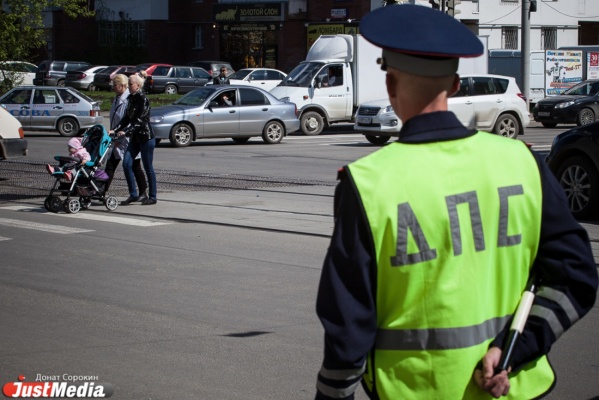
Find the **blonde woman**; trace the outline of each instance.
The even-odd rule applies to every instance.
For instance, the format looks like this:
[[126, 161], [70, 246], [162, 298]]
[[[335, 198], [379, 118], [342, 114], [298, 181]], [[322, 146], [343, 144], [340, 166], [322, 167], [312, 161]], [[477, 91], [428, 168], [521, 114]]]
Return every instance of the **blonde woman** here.
[[[113, 79], [113, 90], [116, 95], [112, 103], [109, 115], [110, 119], [110, 128], [113, 130], [122, 119], [127, 108], [129, 94], [128, 83], [128, 77], [123, 74], [118, 74]], [[107, 192], [113, 179], [116, 169], [123, 158], [129, 143], [129, 138], [123, 136], [117, 140], [118, 142], [106, 165], [105, 171], [109, 177], [104, 188]], [[146, 178], [141, 165], [141, 158], [139, 154], [134, 160], [132, 168], [139, 190], [140, 196], [139, 201], [147, 200], [147, 190], [148, 186], [146, 182]]]
[[123, 159], [123, 166], [129, 189], [130, 196], [122, 203], [129, 204], [132, 202], [139, 201], [140, 197], [133, 172], [133, 162], [137, 155], [141, 154], [142, 163], [147, 176], [149, 188], [148, 198], [142, 201], [141, 205], [151, 205], [156, 204], [157, 200], [156, 178], [153, 166], [153, 155], [156, 143], [156, 139], [149, 121], [150, 110], [151, 108], [149, 100], [143, 92], [144, 79], [139, 74], [134, 74], [130, 76], [128, 81], [130, 94], [128, 98], [128, 104], [124, 115], [120, 122], [114, 127], [113, 131], [117, 132], [118, 136], [125, 136], [131, 138]]

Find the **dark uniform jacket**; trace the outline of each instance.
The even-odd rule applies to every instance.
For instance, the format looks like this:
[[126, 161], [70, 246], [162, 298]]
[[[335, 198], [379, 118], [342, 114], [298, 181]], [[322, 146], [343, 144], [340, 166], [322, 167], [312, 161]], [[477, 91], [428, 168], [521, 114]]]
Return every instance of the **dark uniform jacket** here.
[[[359, 196], [350, 178], [342, 170], [335, 195], [335, 228], [324, 263], [317, 298], [317, 313], [325, 330], [325, 343], [323, 367], [329, 370], [358, 370], [363, 367], [367, 354], [374, 346], [377, 329], [376, 322], [376, 275], [375, 252], [369, 234], [367, 222], [361, 212]], [[540, 156], [535, 154], [541, 177], [543, 198], [540, 241], [533, 269], [540, 272], [540, 288], [549, 287], [567, 295], [563, 302], [553, 302], [539, 297], [534, 301], [553, 311], [563, 331], [569, 329], [574, 322], [568, 316], [570, 304], [579, 316], [585, 315], [592, 307], [595, 301], [598, 282], [597, 272], [587, 233], [572, 216], [567, 204], [563, 190]], [[451, 112], [437, 112], [411, 118], [402, 128], [398, 141], [406, 143], [423, 143], [454, 140], [470, 136], [477, 132], [464, 127]], [[556, 341], [555, 330], [547, 320], [531, 316], [514, 352], [512, 363], [514, 372], [530, 361], [548, 353], [552, 345]], [[338, 389], [348, 388], [362, 377], [358, 376], [352, 381], [337, 381], [319, 375], [318, 379], [324, 384]], [[492, 343], [501, 348], [504, 338], [509, 330], [508, 325]], [[329, 399], [326, 395], [318, 392], [315, 399]], [[344, 398], [352, 400], [355, 395], [351, 394]]]

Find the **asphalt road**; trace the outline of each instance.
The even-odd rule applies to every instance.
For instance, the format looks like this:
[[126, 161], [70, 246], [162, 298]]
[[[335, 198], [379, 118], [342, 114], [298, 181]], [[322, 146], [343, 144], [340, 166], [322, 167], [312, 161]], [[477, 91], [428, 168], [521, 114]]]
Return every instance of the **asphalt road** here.
[[[175, 149], [162, 144], [157, 148], [155, 165], [159, 172], [159, 202], [155, 207], [127, 206], [110, 213], [99, 203], [75, 215], [47, 213], [41, 206], [49, 180], [42, 167], [55, 154], [63, 153], [66, 140], [54, 134], [30, 134], [30, 154], [26, 162], [2, 163], [0, 169], [0, 316], [5, 323], [0, 324], [0, 385], [24, 375], [29, 382], [38, 376], [92, 376], [115, 386], [114, 399], [311, 399], [322, 355], [322, 331], [314, 312], [315, 293], [332, 226], [332, 201], [336, 168], [377, 149], [352, 132], [339, 126], [321, 137], [289, 136], [280, 145], [266, 146], [258, 139], [240, 147], [228, 139], [198, 142], [186, 149]], [[599, 364], [597, 360], [599, 313], [597, 307], [560, 339], [550, 355], [558, 374], [558, 384], [549, 399], [590, 399], [599, 395]], [[523, 138], [547, 152], [555, 130], [528, 129]], [[599, 259], [599, 227], [594, 221], [584, 221]], [[114, 183], [121, 196], [126, 197], [122, 175]], [[360, 390], [357, 399], [366, 399]]]

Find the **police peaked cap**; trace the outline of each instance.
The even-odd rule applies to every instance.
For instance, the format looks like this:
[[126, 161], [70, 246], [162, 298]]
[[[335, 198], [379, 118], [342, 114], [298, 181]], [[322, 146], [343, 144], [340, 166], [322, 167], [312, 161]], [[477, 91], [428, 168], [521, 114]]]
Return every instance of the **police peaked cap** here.
[[367, 14], [360, 23], [360, 32], [368, 41], [383, 49], [382, 68], [389, 66], [415, 75], [426, 76], [448, 76], [456, 73], [459, 65], [459, 58], [480, 56], [484, 51], [484, 47], [478, 37], [464, 25], [456, 19], [429, 7], [407, 4], [399, 4], [379, 8]]

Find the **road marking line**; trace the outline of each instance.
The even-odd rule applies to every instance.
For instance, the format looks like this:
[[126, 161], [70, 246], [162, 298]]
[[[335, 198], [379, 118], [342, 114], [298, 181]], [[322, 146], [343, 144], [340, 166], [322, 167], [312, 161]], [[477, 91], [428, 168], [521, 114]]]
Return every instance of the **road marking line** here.
[[165, 225], [171, 224], [171, 222], [155, 222], [147, 220], [113, 216], [107, 215], [102, 215], [87, 213], [68, 214], [64, 213], [55, 213], [47, 212], [45, 208], [24, 206], [8, 206], [0, 208], [16, 211], [35, 212], [44, 213], [48, 215], [71, 218], [81, 219], [104, 222], [109, 222], [133, 226], [146, 227]]
[[12, 240], [12, 238], [0, 237], [0, 241], [11, 240]]
[[54, 233], [59, 234], [69, 234], [89, 232], [93, 232], [93, 230], [73, 228], [64, 226], [47, 224], [24, 221], [16, 220], [14, 219], [0, 218], [0, 225], [42, 231]]

